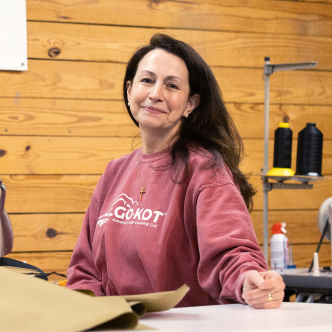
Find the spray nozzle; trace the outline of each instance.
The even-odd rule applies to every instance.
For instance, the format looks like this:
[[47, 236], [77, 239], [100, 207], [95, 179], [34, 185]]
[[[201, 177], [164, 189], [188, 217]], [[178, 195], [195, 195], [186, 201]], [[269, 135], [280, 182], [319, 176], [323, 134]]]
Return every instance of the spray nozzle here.
[[281, 223], [277, 223], [273, 225], [272, 230], [272, 234], [283, 234], [287, 233], [286, 228], [285, 230], [286, 224], [287, 223], [283, 222]]

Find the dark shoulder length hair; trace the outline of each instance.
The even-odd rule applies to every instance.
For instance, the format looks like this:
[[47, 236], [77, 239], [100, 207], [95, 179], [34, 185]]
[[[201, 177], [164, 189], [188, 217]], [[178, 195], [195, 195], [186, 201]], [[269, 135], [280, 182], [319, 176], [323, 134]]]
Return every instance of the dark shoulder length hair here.
[[127, 82], [134, 80], [139, 63], [146, 54], [155, 49], [162, 49], [179, 57], [184, 61], [188, 69], [189, 77], [190, 97], [197, 93], [200, 97], [200, 101], [195, 110], [191, 112], [188, 118], [183, 118], [178, 132], [176, 135], [171, 151], [173, 159], [172, 165], [178, 162], [182, 162], [186, 167], [186, 173], [188, 169], [189, 150], [202, 148], [210, 152], [213, 156], [209, 162], [209, 168], [213, 169], [220, 166], [225, 161], [240, 189], [243, 198], [248, 209], [251, 210], [252, 206], [252, 196], [256, 193], [252, 186], [247, 180], [247, 176], [240, 171], [239, 165], [244, 153], [242, 140], [235, 126], [233, 121], [224, 104], [219, 86], [211, 69], [200, 56], [192, 47], [185, 43], [163, 34], [156, 34], [151, 39], [149, 45], [143, 47], [136, 51], [128, 63], [123, 83], [123, 95], [126, 107], [129, 114], [134, 123], [139, 126], [131, 113], [127, 97]]

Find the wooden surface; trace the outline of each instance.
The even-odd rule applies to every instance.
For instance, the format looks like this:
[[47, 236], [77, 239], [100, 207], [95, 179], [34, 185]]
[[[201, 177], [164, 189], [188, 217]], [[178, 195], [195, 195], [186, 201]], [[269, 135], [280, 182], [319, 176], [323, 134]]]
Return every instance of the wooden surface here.
[[[1, 140], [2, 158], [2, 174], [89, 174], [93, 168], [95, 174], [102, 174], [104, 171], [109, 161], [120, 157], [133, 151], [132, 145], [133, 137], [73, 137], [51, 136], [4, 136]], [[263, 152], [264, 148], [260, 139], [244, 139], [245, 153], [241, 168], [245, 173], [256, 174], [260, 173], [261, 166], [263, 162]], [[322, 170], [322, 174], [331, 174], [332, 165], [332, 142], [326, 139], [323, 156], [324, 162]], [[297, 140], [293, 140], [294, 151], [293, 156], [292, 168], [296, 170]], [[274, 142], [271, 138], [269, 146], [269, 158], [271, 161], [271, 169], [273, 164], [273, 148]], [[140, 139], [137, 140], [133, 147], [139, 147]]]
[[[212, 68], [220, 85], [226, 105], [244, 141], [246, 154], [241, 166], [245, 173], [259, 174], [263, 165], [264, 102], [263, 66], [265, 56], [270, 56], [272, 64], [293, 62], [318, 61], [316, 69], [276, 73], [270, 78], [270, 140], [269, 163], [272, 168], [274, 132], [280, 122], [289, 122], [293, 133], [293, 148], [292, 169], [296, 168], [297, 133], [309, 122], [314, 122], [324, 135], [323, 156], [323, 175], [332, 177], [332, 1], [201, 0], [187, 1], [116, 0], [82, 1], [27, 0], [28, 58], [28, 72], [0, 72], [0, 176], [8, 190], [6, 208], [12, 221], [15, 236], [14, 249], [10, 257], [28, 262], [48, 272], [55, 271], [65, 273], [95, 186], [108, 162], [139, 147], [138, 129], [134, 126], [126, 112], [121, 95], [123, 77], [127, 60], [138, 47], [146, 43], [154, 32], [167, 33], [192, 45]], [[324, 200], [332, 196], [332, 180], [315, 182], [312, 190], [273, 190], [269, 195], [269, 231], [274, 223], [283, 221], [287, 222], [288, 238], [293, 244], [293, 259], [297, 267], [308, 267], [320, 236], [317, 224], [318, 209]], [[251, 214], [258, 241], [262, 245], [263, 197], [260, 176], [252, 176], [251, 180], [258, 192], [254, 199], [254, 209]], [[330, 265], [329, 245], [324, 242], [320, 256], [321, 265]]]
[[[22, 98], [40, 98], [87, 99], [120, 100], [122, 96], [122, 81], [125, 70], [125, 64], [116, 63], [94, 62], [53, 61], [35, 60], [29, 60], [29, 70], [23, 73], [1, 72], [0, 79], [0, 97], [16, 97], [17, 102]], [[329, 105], [332, 98], [332, 71], [304, 71], [299, 71], [280, 73], [271, 77], [270, 102], [273, 104], [278, 103], [314, 105]], [[219, 84], [222, 88], [223, 97], [227, 103], [264, 103], [264, 82], [262, 77], [264, 62], [262, 58], [262, 68], [248, 68], [212, 67], [214, 73]]]
[[[165, 33], [189, 43], [195, 48], [210, 66], [231, 66], [235, 64], [239, 67], [261, 67], [265, 56], [272, 54], [274, 63], [281, 61], [288, 62], [318, 61], [320, 69], [332, 69], [332, 63], [332, 36], [313, 36], [275, 35], [272, 42], [265, 33], [232, 32], [197, 30], [158, 29], [97, 25], [59, 24], [52, 22], [28, 22], [29, 47], [28, 54], [29, 58], [48, 59], [59, 59], [89, 61], [100, 61], [126, 63], [134, 50], [148, 43], [150, 36], [155, 33]], [[49, 52], [53, 48], [57, 48], [61, 51], [58, 55]], [[323, 49], [327, 52], [314, 52], [318, 49]], [[314, 60], [310, 59], [314, 53]], [[112, 35], [112, 42], [109, 41]], [[214, 48], [214, 52], [209, 51]]]
[[331, 21], [331, 0], [298, 2], [293, 1], [231, 0], [222, 1], [218, 0], [198, 0], [188, 1], [118, 0], [114, 1], [104, 0], [96, 1], [90, 0], [78, 3], [74, 0], [62, 1], [42, 0], [27, 0], [27, 15], [29, 20], [84, 23], [93, 23], [119, 25], [128, 25], [138, 27], [142, 26], [187, 29], [233, 31], [263, 32], [267, 34], [321, 35], [332, 36]]
[[[124, 108], [123, 101], [101, 100], [54, 99], [22, 98], [9, 97], [0, 99], [1, 106], [0, 121], [0, 135], [21, 136], [62, 136], [71, 137], [75, 136], [84, 137], [125, 137], [132, 138], [140, 132], [133, 124]], [[306, 104], [302, 105], [272, 104], [270, 108], [270, 139], [274, 139], [274, 132], [280, 121], [290, 121], [294, 140], [297, 139], [298, 132], [303, 129], [307, 122], [314, 122], [324, 134], [324, 139], [330, 141], [332, 137], [332, 105], [314, 105]], [[228, 102], [226, 105], [243, 139], [262, 139], [264, 131], [264, 103], [234, 103]], [[292, 151], [297, 151], [295, 145]]]

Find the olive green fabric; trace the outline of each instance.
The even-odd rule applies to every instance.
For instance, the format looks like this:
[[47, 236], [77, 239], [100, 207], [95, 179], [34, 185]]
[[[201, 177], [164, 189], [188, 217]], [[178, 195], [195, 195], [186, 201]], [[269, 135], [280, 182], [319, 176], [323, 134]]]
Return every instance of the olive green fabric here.
[[[130, 302], [140, 315], [145, 311], [157, 311], [170, 309], [180, 301], [190, 288], [184, 285], [176, 291], [171, 292], [148, 294], [126, 297], [113, 296], [103, 297], [96, 297], [62, 287], [34, 277], [28, 276], [0, 266], [0, 331], [35, 332], [41, 331], [56, 332], [63, 332], [82, 331], [92, 329], [97, 330], [139, 328], [138, 315], [132, 310]], [[144, 309], [139, 304], [144, 305]]]

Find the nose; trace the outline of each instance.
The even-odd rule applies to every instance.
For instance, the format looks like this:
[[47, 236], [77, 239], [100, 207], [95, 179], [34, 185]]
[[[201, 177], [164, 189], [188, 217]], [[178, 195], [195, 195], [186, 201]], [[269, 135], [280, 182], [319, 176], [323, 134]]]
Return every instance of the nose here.
[[149, 99], [155, 102], [162, 101], [164, 97], [163, 94], [163, 84], [158, 82], [157, 82], [151, 86], [149, 94]]

